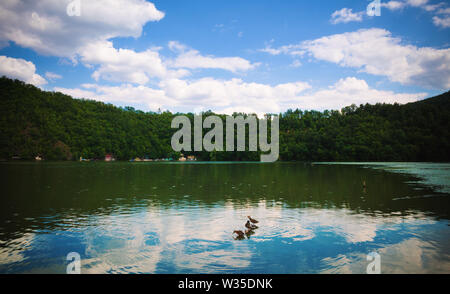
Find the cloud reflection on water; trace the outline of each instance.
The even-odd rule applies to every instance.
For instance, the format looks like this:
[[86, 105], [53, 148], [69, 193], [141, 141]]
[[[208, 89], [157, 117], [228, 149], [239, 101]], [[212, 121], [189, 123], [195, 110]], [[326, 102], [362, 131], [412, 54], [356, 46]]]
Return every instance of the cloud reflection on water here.
[[[84, 261], [85, 273], [123, 272], [158, 273], [176, 272], [181, 273], [252, 272], [271, 272], [270, 263], [275, 261], [267, 255], [267, 262], [255, 261], [255, 257], [267, 251], [260, 249], [261, 242], [275, 244], [280, 241], [290, 245], [292, 250], [301, 250], [306, 242], [322, 238], [327, 234], [340, 241], [327, 245], [332, 247], [341, 243], [360, 248], [351, 253], [342, 252], [336, 255], [323, 257], [321, 261], [323, 272], [356, 273], [365, 273], [366, 257], [367, 251], [361, 250], [368, 246], [377, 247], [384, 260], [388, 258], [390, 262], [385, 262], [386, 272], [426, 272], [441, 269], [449, 271], [449, 261], [444, 259], [438, 268], [434, 258], [442, 255], [438, 246], [408, 235], [408, 230], [437, 223], [419, 211], [406, 215], [371, 215], [359, 214], [347, 209], [321, 209], [315, 208], [293, 209], [285, 208], [282, 204], [269, 203], [263, 200], [255, 206], [234, 207], [231, 202], [219, 207], [191, 209], [186, 211], [174, 210], [160, 210], [156, 207], [150, 207], [145, 210], [129, 215], [98, 216], [98, 226], [88, 227], [84, 235], [88, 259]], [[231, 238], [231, 231], [242, 228], [248, 214], [260, 220], [260, 229], [248, 240], [236, 241]], [[377, 240], [377, 236], [382, 232], [398, 235], [400, 242], [391, 244], [386, 240]], [[293, 257], [292, 264], [297, 261]]]

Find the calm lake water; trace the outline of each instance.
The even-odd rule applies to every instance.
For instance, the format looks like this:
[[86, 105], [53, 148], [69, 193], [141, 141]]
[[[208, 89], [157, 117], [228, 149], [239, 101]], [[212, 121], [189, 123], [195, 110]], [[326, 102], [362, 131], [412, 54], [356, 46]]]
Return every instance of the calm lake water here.
[[[0, 201], [0, 273], [66, 273], [68, 252], [78, 252], [81, 257], [81, 273], [366, 273], [368, 252], [381, 254], [381, 273], [450, 273], [450, 164], [400, 163], [330, 164], [278, 163], [274, 164], [242, 163], [50, 163], [20, 163], [0, 163], [1, 196]], [[248, 239], [238, 241], [232, 238], [233, 230], [243, 230], [247, 214], [259, 220], [259, 229]]]

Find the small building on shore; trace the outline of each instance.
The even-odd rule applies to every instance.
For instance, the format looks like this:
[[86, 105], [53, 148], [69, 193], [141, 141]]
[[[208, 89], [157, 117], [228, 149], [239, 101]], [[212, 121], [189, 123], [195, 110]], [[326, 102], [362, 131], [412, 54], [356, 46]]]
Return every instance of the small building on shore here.
[[112, 154], [106, 154], [105, 156], [105, 160], [106, 162], [110, 162], [115, 160]]
[[187, 161], [196, 161], [197, 160], [195, 156], [191, 155], [187, 157]]

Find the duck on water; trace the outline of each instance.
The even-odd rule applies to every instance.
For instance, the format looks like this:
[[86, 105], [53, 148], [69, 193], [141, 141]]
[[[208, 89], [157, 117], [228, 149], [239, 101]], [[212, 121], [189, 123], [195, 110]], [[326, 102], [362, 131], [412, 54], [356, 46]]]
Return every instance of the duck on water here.
[[233, 231], [234, 239], [237, 240], [242, 240], [246, 238], [244, 237], [250, 238], [250, 236], [254, 234], [254, 230], [258, 228], [258, 226], [254, 225], [254, 223], [258, 223], [258, 221], [248, 216], [248, 219], [245, 225], [245, 227], [248, 229], [244, 232], [241, 230], [237, 230]]

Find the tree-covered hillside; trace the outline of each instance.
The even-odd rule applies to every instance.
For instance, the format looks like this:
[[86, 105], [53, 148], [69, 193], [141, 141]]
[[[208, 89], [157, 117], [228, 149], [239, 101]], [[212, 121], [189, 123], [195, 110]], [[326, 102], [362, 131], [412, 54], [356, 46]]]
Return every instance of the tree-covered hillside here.
[[[119, 108], [112, 105], [88, 100], [75, 99], [60, 93], [47, 92], [17, 80], [13, 80], [3, 77], [0, 81], [0, 159], [10, 159], [15, 156], [24, 159], [33, 159], [37, 154], [49, 160], [74, 160], [80, 157], [89, 158], [103, 158], [106, 153], [112, 153], [119, 161], [137, 157], [160, 158], [177, 158], [178, 154], [172, 151], [170, 143], [172, 135], [176, 130], [170, 128], [173, 117], [180, 114], [150, 112], [146, 113], [129, 108]], [[280, 160], [320, 161], [443, 161], [448, 162], [450, 158], [450, 91], [437, 97], [405, 105], [391, 104], [366, 105], [345, 107], [340, 111], [312, 111], [290, 110], [280, 115]], [[259, 160], [259, 154], [252, 152], [200, 152], [195, 154], [201, 160]], [[194, 114], [186, 114], [192, 119]], [[213, 113], [207, 112], [204, 117]]]

